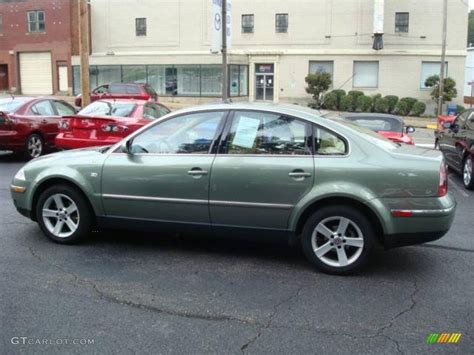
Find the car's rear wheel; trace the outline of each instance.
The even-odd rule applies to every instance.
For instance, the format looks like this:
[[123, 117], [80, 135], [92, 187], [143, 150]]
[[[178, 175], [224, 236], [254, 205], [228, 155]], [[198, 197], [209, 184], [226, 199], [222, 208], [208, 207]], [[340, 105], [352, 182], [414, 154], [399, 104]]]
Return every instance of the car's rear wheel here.
[[93, 219], [92, 212], [87, 202], [80, 192], [74, 188], [67, 185], [58, 185], [46, 189], [39, 197], [36, 209], [36, 214], [39, 225], [46, 236], [50, 239], [58, 243], [67, 244], [72, 244], [83, 240], [90, 234], [93, 224]]
[[474, 190], [474, 170], [473, 168], [474, 164], [473, 159], [471, 156], [467, 156], [464, 160], [463, 165], [463, 182], [466, 189]]
[[33, 159], [40, 156], [42, 153], [43, 155], [44, 147], [44, 142], [41, 136], [40, 135], [35, 133], [28, 136], [26, 143], [26, 157], [29, 159]]
[[374, 246], [374, 231], [369, 221], [363, 214], [353, 207], [339, 205], [325, 207], [315, 212], [307, 221], [303, 229], [302, 236], [302, 244], [303, 250], [307, 258], [319, 269], [327, 273], [343, 275], [352, 273], [358, 270], [366, 263]]

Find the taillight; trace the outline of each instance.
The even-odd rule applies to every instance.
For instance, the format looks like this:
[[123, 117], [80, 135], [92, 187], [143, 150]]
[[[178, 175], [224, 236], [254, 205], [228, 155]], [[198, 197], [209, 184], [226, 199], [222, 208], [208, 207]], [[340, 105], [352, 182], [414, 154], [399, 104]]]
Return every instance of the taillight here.
[[115, 133], [120, 132], [124, 132], [128, 131], [128, 127], [124, 126], [117, 125], [113, 124], [105, 124], [101, 126], [102, 130], [102, 131], [110, 133], [110, 132]]
[[438, 196], [441, 197], [446, 195], [448, 191], [448, 183], [447, 168], [445, 163], [443, 159], [440, 167], [439, 176]]
[[58, 123], [58, 128], [61, 130], [65, 130], [69, 129], [69, 121], [65, 120], [60, 120]]

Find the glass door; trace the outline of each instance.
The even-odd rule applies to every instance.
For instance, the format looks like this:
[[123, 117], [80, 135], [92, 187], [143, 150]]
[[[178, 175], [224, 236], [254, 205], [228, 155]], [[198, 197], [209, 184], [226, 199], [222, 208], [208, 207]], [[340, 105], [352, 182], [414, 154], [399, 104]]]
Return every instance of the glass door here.
[[274, 64], [256, 64], [255, 75], [255, 101], [273, 101], [274, 95]]

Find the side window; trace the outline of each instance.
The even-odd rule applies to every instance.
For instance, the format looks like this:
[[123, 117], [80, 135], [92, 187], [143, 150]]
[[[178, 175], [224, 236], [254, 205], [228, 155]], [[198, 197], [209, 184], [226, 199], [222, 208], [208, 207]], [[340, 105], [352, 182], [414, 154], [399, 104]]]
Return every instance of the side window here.
[[56, 114], [49, 100], [45, 100], [39, 102], [32, 106], [31, 110], [35, 115], [44, 116], [55, 116]]
[[123, 94], [127, 92], [127, 86], [125, 85], [110, 85], [109, 90], [110, 93], [121, 94]]
[[95, 94], [100, 94], [107, 93], [108, 91], [108, 85], [103, 85], [98, 87], [92, 92]]
[[133, 139], [131, 146], [131, 153], [137, 153], [170, 154], [205, 154], [209, 153], [212, 143], [216, 136], [221, 122], [226, 113], [224, 112], [206, 112], [204, 113], [190, 114], [176, 117], [157, 124], [142, 133]]
[[153, 104], [147, 104], [144, 106], [143, 113], [143, 118], [153, 120], [159, 118], [163, 116], [169, 112], [164, 113], [161, 106]]
[[461, 128], [464, 128], [466, 124], [467, 119], [473, 111], [466, 111], [457, 116], [457, 117], [454, 122], [454, 126], [455, 125]]
[[158, 105], [160, 104], [156, 105], [159, 109], [160, 113], [161, 116], [159, 117], [163, 116], [171, 112], [168, 108], [162, 105]]
[[257, 112], [242, 111], [240, 112], [235, 112], [231, 128], [227, 138], [227, 154], [260, 154], [283, 155], [307, 155], [311, 154], [310, 148], [308, 147], [309, 125], [297, 119], [276, 114]]
[[343, 155], [347, 154], [348, 148], [346, 142], [335, 134], [325, 129], [315, 125], [313, 126], [314, 134], [314, 139], [315, 155]]
[[58, 113], [62, 116], [74, 115], [76, 113], [74, 109], [74, 108], [63, 102], [59, 101], [54, 101], [54, 106], [55, 106]]
[[126, 93], [131, 94], [140, 94], [140, 88], [137, 86], [129, 85], [127, 86], [126, 87]]
[[467, 127], [469, 130], [473, 130], [474, 132], [474, 111], [472, 112], [471, 112], [467, 120]]

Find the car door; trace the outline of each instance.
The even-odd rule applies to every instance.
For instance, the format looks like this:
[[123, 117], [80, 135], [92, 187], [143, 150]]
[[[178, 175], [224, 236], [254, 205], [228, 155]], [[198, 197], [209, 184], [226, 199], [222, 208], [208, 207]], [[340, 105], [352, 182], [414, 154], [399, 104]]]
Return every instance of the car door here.
[[92, 91], [90, 101], [92, 102], [96, 101], [100, 99], [106, 98], [108, 95], [109, 89], [109, 85], [101, 85]]
[[209, 111], [198, 113], [191, 113], [173, 117], [155, 124], [131, 139], [129, 143], [129, 153], [115, 152], [109, 155], [104, 164], [102, 175], [102, 197], [104, 209], [109, 220], [128, 220], [145, 221], [162, 225], [201, 227], [208, 228], [210, 223], [208, 206], [209, 192], [209, 180], [212, 163], [215, 157], [211, 150], [222, 129], [227, 111]]
[[442, 131], [440, 139], [440, 149], [443, 153], [445, 157], [447, 163], [455, 169], [460, 170], [462, 163], [459, 156], [460, 152], [460, 145], [458, 141], [459, 139], [465, 132], [466, 119], [470, 115], [472, 111], [468, 110], [459, 115], [454, 121], [450, 128]]
[[46, 144], [53, 145], [55, 136], [59, 133], [58, 124], [61, 117], [59, 116], [54, 107], [51, 100], [45, 99], [35, 103], [35, 104], [31, 106], [31, 113], [34, 115], [36, 123], [43, 134]]
[[255, 111], [235, 111], [227, 123], [225, 133], [212, 168], [210, 191], [210, 211], [213, 228], [233, 232], [238, 228], [263, 230], [286, 231], [289, 218], [294, 206], [312, 188], [314, 176], [314, 164], [310, 146], [311, 126], [302, 120], [278, 114]]

